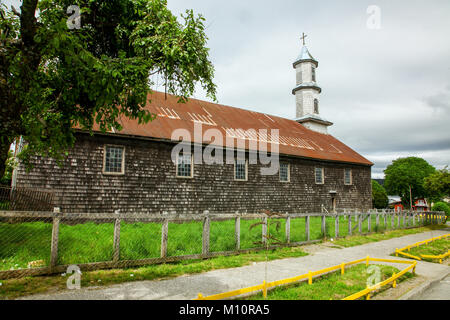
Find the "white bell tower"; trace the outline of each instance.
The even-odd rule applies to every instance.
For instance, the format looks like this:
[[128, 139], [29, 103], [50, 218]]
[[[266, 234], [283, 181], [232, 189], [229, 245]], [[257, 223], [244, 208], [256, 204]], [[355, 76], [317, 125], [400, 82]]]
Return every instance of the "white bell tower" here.
[[293, 64], [293, 66], [296, 71], [296, 86], [292, 91], [296, 98], [296, 118], [295, 120], [307, 128], [324, 134], [328, 134], [327, 128], [334, 124], [320, 117], [320, 109], [319, 96], [321, 92], [321, 88], [317, 84], [317, 79], [316, 70], [318, 67], [318, 61], [314, 59], [308, 50], [305, 44], [305, 39], [307, 36], [303, 33], [302, 37], [303, 45], [300, 55]]

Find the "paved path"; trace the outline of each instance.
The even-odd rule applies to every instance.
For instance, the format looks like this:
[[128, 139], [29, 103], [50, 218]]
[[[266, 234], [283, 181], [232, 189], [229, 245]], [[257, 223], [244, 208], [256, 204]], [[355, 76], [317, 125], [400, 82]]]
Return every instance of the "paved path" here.
[[[210, 295], [259, 284], [263, 281], [266, 267], [266, 263], [262, 262], [238, 268], [217, 270], [195, 275], [188, 275], [166, 280], [133, 282], [98, 288], [82, 288], [78, 290], [69, 290], [53, 294], [29, 296], [24, 299], [75, 299], [79, 300], [104, 299], [110, 300], [139, 299], [145, 300], [152, 299], [169, 299], [174, 300], [194, 299], [199, 292], [205, 295]], [[343, 262], [359, 259], [367, 256], [392, 259], [390, 255], [396, 248], [400, 248], [416, 242], [449, 233], [450, 228], [443, 230], [438, 230], [381, 241], [344, 249], [333, 248], [323, 245], [319, 246], [315, 245], [310, 255], [303, 257], [271, 261], [267, 263], [267, 275], [268, 281], [272, 281], [295, 276], [339, 264]], [[416, 272], [430, 280], [442, 279], [443, 274], [450, 274], [450, 266], [425, 262], [418, 262]], [[397, 268], [404, 268], [405, 264], [400, 264]], [[306, 250], [311, 252], [311, 248], [305, 247]]]
[[450, 300], [450, 276], [447, 276], [447, 277], [436, 284], [427, 289], [426, 291], [414, 298], [414, 300]]

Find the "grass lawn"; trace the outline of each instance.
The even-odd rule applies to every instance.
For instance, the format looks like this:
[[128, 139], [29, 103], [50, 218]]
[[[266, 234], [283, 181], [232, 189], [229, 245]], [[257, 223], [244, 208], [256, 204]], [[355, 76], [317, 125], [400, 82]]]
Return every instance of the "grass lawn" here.
[[339, 246], [346, 247], [350, 247], [364, 244], [372, 242], [375, 242], [408, 235], [413, 234], [425, 232], [434, 230], [438, 230], [446, 227], [442, 225], [431, 225], [429, 226], [407, 229], [392, 230], [386, 231], [379, 233], [373, 233], [365, 235], [361, 235], [349, 236], [335, 240], [333, 243]]
[[[162, 279], [188, 274], [192, 274], [205, 272], [217, 269], [222, 269], [238, 267], [248, 265], [254, 262], [259, 262], [266, 261], [266, 251], [259, 251], [259, 252], [243, 254], [234, 256], [223, 256], [205, 260], [193, 260], [167, 264], [145, 266], [137, 268], [105, 270], [86, 272], [82, 272], [81, 283], [81, 287], [99, 286], [103, 286], [126, 282], [135, 281]], [[50, 276], [28, 277], [16, 279], [0, 280], [0, 299], [12, 299], [27, 295], [57, 291], [66, 289], [67, 276], [58, 275]], [[269, 261], [278, 259], [307, 256], [307, 254], [298, 247], [282, 248], [267, 252], [267, 258]]]
[[450, 249], [450, 238], [446, 238], [446, 239], [437, 240], [429, 243], [428, 245], [422, 245], [418, 247], [413, 248], [409, 251], [410, 252], [406, 251], [405, 252], [415, 256], [420, 257], [425, 261], [436, 262], [439, 260], [435, 259], [423, 258], [420, 256], [421, 254], [428, 255], [440, 255], [445, 253], [449, 251]]
[[[267, 300], [339, 300], [358, 292], [366, 289], [367, 281], [372, 274], [367, 272], [367, 268], [365, 264], [360, 264], [345, 269], [345, 274], [341, 275], [340, 271], [336, 272], [314, 279], [311, 285], [306, 282], [285, 287], [278, 287], [268, 292]], [[377, 265], [380, 269], [381, 282], [392, 276], [394, 272], [397, 273], [401, 271], [394, 267], [383, 265]], [[398, 283], [414, 276], [412, 273], [408, 272], [397, 280]], [[245, 300], [264, 300], [262, 293], [249, 297]], [[387, 290], [390, 286], [388, 285], [381, 288], [377, 293]]]
[[[43, 261], [42, 266], [48, 265], [50, 258], [52, 224], [44, 222], [27, 222], [15, 224], [0, 223], [0, 270], [26, 268], [31, 261]], [[78, 264], [96, 262], [111, 261], [113, 256], [113, 241], [114, 223], [98, 223], [89, 222], [76, 225], [60, 224], [58, 251], [58, 264]], [[122, 222], [120, 233], [120, 260], [136, 260], [160, 257], [161, 248], [161, 231], [162, 225], [158, 223], [130, 223]], [[176, 256], [198, 254], [202, 253], [202, 222], [190, 222], [181, 224], [169, 223], [168, 244], [168, 256]], [[231, 251], [235, 249], [235, 220], [226, 221], [212, 221], [210, 227], [210, 248], [211, 252]], [[249, 249], [261, 247], [261, 225], [250, 227], [261, 220], [247, 220], [241, 219], [241, 249]], [[306, 241], [305, 226], [305, 218], [291, 219], [291, 242]], [[271, 220], [269, 234], [282, 242], [286, 242], [285, 225], [285, 220]], [[322, 238], [320, 217], [311, 217], [310, 224], [310, 240], [317, 240]], [[330, 228], [335, 226], [330, 220], [326, 224]], [[334, 229], [328, 231], [329, 235]]]

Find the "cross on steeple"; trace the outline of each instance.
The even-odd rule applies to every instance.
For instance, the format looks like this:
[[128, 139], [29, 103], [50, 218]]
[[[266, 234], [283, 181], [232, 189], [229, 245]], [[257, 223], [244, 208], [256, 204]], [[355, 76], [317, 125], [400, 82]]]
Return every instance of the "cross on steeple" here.
[[302, 37], [299, 38], [303, 41], [303, 45], [305, 45], [305, 38], [308, 36], [304, 33], [302, 33]]

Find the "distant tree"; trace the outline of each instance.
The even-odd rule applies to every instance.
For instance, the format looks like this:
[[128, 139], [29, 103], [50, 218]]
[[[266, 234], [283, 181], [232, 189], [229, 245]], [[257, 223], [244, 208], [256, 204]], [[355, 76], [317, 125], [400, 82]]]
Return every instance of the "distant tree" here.
[[377, 181], [373, 180], [372, 181], [372, 203], [374, 208], [379, 209], [383, 209], [387, 207], [389, 202], [387, 193], [383, 186], [378, 183]]
[[406, 208], [410, 208], [410, 188], [411, 186], [412, 199], [415, 199], [429, 196], [423, 185], [424, 183], [424, 179], [434, 173], [437, 170], [425, 160], [417, 157], [409, 157], [407, 158], [400, 158], [396, 160], [384, 170], [385, 176], [385, 187], [388, 194], [400, 196], [403, 204]]
[[438, 202], [432, 206], [432, 211], [442, 211], [446, 213], [447, 218], [450, 217], [450, 207], [447, 203], [443, 202]]
[[184, 101], [193, 94], [197, 85], [201, 85], [209, 97], [216, 101], [216, 86], [213, 82], [214, 67], [209, 59], [209, 52], [203, 17], [188, 9], [180, 20], [167, 8], [167, 0], [23, 0], [19, 11], [0, 2], [0, 177], [3, 176], [9, 147], [21, 135], [28, 144], [21, 154], [25, 164], [31, 155], [38, 155], [62, 160], [74, 143], [76, 127], [92, 132], [93, 124], [98, 123], [102, 131], [121, 130], [121, 116], [147, 123], [156, 117], [145, 108], [153, 84], [151, 76], [157, 74], [164, 80], [168, 92], [178, 96]]
[[450, 172], [447, 166], [444, 169], [437, 171], [424, 179], [424, 187], [429, 196], [432, 201], [438, 201], [447, 196], [448, 198], [450, 195]]

